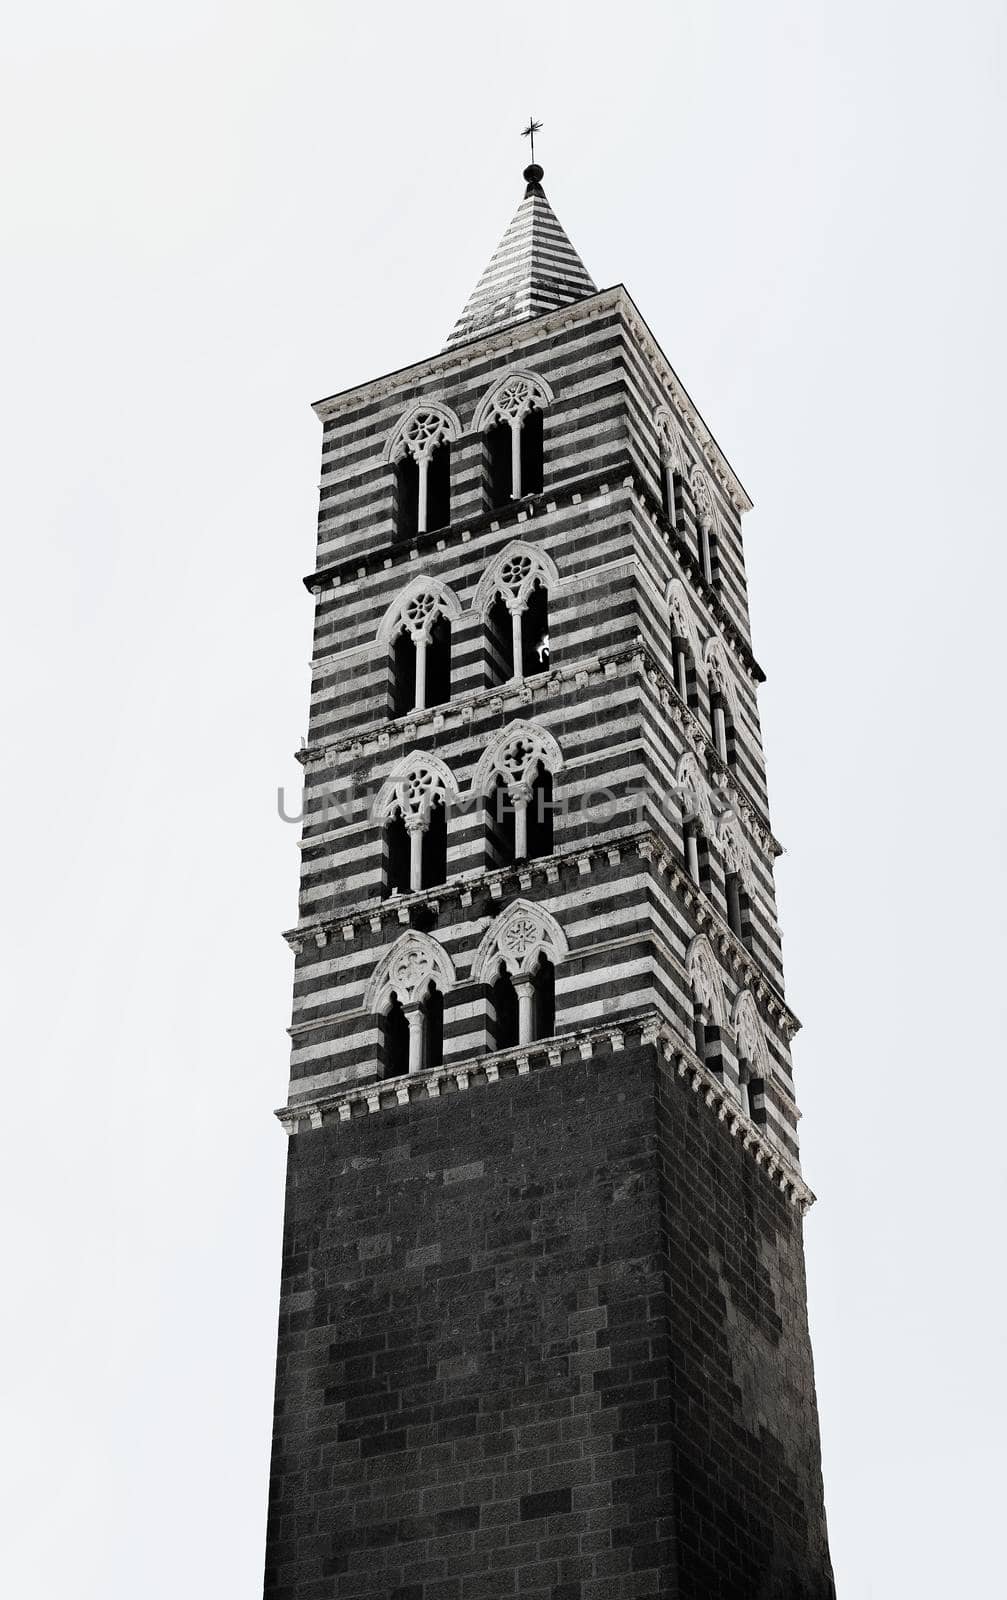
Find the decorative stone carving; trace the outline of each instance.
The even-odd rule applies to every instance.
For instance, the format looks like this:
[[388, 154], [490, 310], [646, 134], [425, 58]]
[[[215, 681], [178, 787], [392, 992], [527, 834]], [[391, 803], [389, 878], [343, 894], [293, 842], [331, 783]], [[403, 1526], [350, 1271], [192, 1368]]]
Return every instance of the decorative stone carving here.
[[531, 974], [540, 956], [544, 955], [555, 964], [565, 959], [568, 949], [567, 940], [555, 918], [541, 905], [518, 898], [491, 925], [484, 935], [473, 963], [472, 976], [475, 981], [489, 981], [502, 962], [513, 977]]
[[540, 582], [549, 594], [559, 585], [559, 575], [555, 564], [545, 551], [523, 541], [516, 540], [510, 542], [490, 564], [477, 586], [472, 602], [472, 610], [482, 617], [486, 615], [497, 597], [502, 597], [512, 613], [523, 611], [534, 586]]
[[738, 1058], [747, 1062], [754, 1077], [769, 1078], [771, 1066], [763, 1025], [754, 999], [749, 990], [743, 990], [736, 999], [732, 1015], [732, 1024], [735, 1034]]
[[513, 799], [529, 794], [539, 763], [550, 773], [555, 774], [563, 769], [562, 753], [556, 741], [545, 728], [523, 721], [517, 721], [498, 731], [489, 742], [476, 768], [472, 781], [475, 792], [487, 794], [493, 789], [499, 777], [504, 780]]
[[446, 764], [433, 754], [416, 751], [402, 758], [378, 792], [372, 814], [380, 821], [399, 813], [408, 824], [412, 821], [423, 827], [429, 820], [431, 807], [436, 803], [447, 805], [460, 797], [457, 783]]
[[683, 474], [684, 456], [680, 432], [670, 409], [665, 406], [660, 406], [655, 413], [654, 420], [663, 467]]
[[719, 524], [714, 496], [707, 474], [700, 466], [696, 465], [692, 470], [690, 481], [697, 520], [700, 526], [718, 530]]
[[727, 1010], [720, 970], [711, 946], [705, 935], [699, 935], [691, 942], [686, 961], [686, 968], [694, 997], [706, 1013], [711, 1023], [717, 1026], [723, 1026]]
[[736, 815], [732, 813], [725, 813], [720, 819], [717, 828], [717, 839], [726, 872], [737, 873], [746, 889], [751, 893], [752, 887], [752, 866], [749, 846]]
[[707, 838], [713, 839], [715, 831], [715, 820], [707, 782], [695, 753], [687, 752], [680, 759], [676, 775], [676, 785], [684, 819], [688, 821], [698, 818]]
[[365, 994], [365, 1009], [377, 1015], [387, 1008], [393, 992], [404, 1006], [421, 1002], [433, 981], [443, 993], [453, 987], [456, 981], [453, 965], [443, 946], [430, 936], [416, 930], [408, 930], [386, 953], [373, 973]]
[[690, 648], [695, 662], [699, 660], [700, 653], [695, 621], [691, 605], [685, 586], [679, 578], [672, 578], [667, 586], [666, 599], [673, 632], [676, 636], [685, 640]]
[[436, 402], [415, 403], [404, 415], [390, 437], [385, 450], [385, 462], [397, 461], [403, 454], [410, 454], [418, 463], [428, 458], [439, 444], [456, 440], [461, 431], [457, 417], [448, 407]]
[[388, 646], [401, 629], [405, 629], [417, 644], [423, 641], [429, 641], [434, 624], [441, 615], [453, 623], [462, 613], [461, 603], [451, 589], [435, 577], [419, 576], [410, 581], [386, 610], [377, 631], [376, 642], [379, 646]]
[[486, 393], [476, 410], [473, 421], [474, 431], [481, 432], [497, 421], [505, 421], [518, 426], [531, 409], [545, 410], [553, 400], [553, 392], [544, 379], [525, 371], [512, 371], [496, 381]]

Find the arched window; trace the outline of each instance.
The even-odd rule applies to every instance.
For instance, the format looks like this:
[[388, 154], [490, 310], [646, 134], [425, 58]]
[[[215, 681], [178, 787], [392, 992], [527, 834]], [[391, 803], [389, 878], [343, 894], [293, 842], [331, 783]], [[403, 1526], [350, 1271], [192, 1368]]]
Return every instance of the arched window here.
[[445, 882], [447, 874], [447, 813], [449, 804], [458, 799], [457, 785], [448, 768], [435, 756], [416, 752], [401, 761], [379, 792], [374, 808], [376, 817], [384, 824], [384, 873], [383, 890], [386, 895], [420, 891]]
[[707, 784], [696, 757], [691, 752], [684, 754], [679, 763], [676, 776], [677, 791], [682, 813], [683, 845], [683, 863], [692, 881], [709, 897], [712, 890], [710, 842], [714, 834], [714, 817]]
[[553, 777], [562, 769], [562, 755], [554, 738], [545, 729], [526, 722], [514, 722], [492, 737], [478, 764], [473, 779], [474, 791], [486, 798], [489, 835], [486, 855], [491, 866], [553, 853]]
[[415, 930], [407, 931], [379, 962], [365, 992], [365, 1007], [378, 1021], [380, 1075], [390, 1077], [437, 1067], [443, 1063], [443, 1024], [444, 994], [454, 986], [455, 972], [446, 951], [433, 937]]
[[410, 538], [436, 528], [446, 526], [450, 520], [450, 449], [460, 432], [457, 419], [448, 408], [437, 404], [417, 404], [408, 411], [394, 432], [386, 449], [386, 458], [395, 468], [395, 525], [398, 538]]
[[527, 1044], [554, 1035], [556, 1026], [555, 967], [567, 956], [567, 942], [557, 922], [544, 907], [520, 898], [513, 903], [485, 933], [471, 970], [474, 981], [487, 985], [491, 1044], [498, 1049]]
[[486, 631], [486, 671], [488, 686], [511, 681], [520, 681], [549, 669], [551, 662], [549, 607], [549, 592], [558, 582], [558, 575], [554, 564], [545, 552], [522, 541], [512, 541], [492, 563], [478, 585], [473, 601], [473, 609], [484, 618]]
[[725, 874], [725, 895], [727, 920], [732, 932], [746, 947], [751, 948], [753, 937], [751, 910], [751, 860], [747, 842], [736, 815], [727, 812], [720, 820], [718, 828], [718, 841]]
[[661, 487], [662, 508], [669, 523], [677, 531], [680, 527], [682, 508], [682, 487], [684, 479], [683, 456], [681, 441], [677, 426], [668, 407], [660, 407], [654, 417], [659, 453], [658, 474]]
[[696, 1053], [707, 1068], [719, 1074], [723, 1073], [722, 1033], [726, 1018], [726, 1005], [719, 967], [708, 940], [702, 935], [695, 938], [689, 948], [686, 962], [693, 1004], [693, 1031]]
[[420, 577], [413, 580], [389, 606], [378, 629], [377, 642], [389, 650], [390, 670], [389, 708], [392, 717], [446, 703], [451, 697], [451, 664], [452, 624], [461, 614], [461, 606], [453, 592], [436, 579]]
[[715, 636], [707, 642], [704, 653], [708, 685], [710, 713], [710, 735], [715, 748], [722, 761], [732, 768], [736, 765], [737, 756], [736, 735], [736, 714], [737, 704], [730, 669], [722, 643]]
[[691, 476], [691, 485], [696, 518], [697, 546], [701, 569], [706, 582], [713, 586], [719, 586], [719, 525], [715, 501], [709, 480], [702, 468], [695, 466]]
[[747, 989], [737, 996], [732, 1017], [738, 1063], [738, 1096], [743, 1113], [761, 1125], [766, 1123], [765, 1090], [770, 1073], [769, 1055], [762, 1023], [754, 998]]
[[692, 712], [699, 712], [699, 695], [697, 665], [698, 644], [693, 616], [685, 588], [680, 580], [674, 579], [669, 583], [666, 595], [670, 627], [674, 683], [679, 695]]
[[530, 374], [512, 372], [496, 383], [477, 408], [474, 421], [475, 430], [484, 432], [486, 443], [487, 497], [491, 507], [499, 507], [511, 501], [542, 492], [544, 477], [544, 443], [543, 412], [552, 400], [552, 392], [544, 381]]
[[395, 991], [390, 992], [386, 1009], [381, 1019], [381, 1076], [387, 1079], [401, 1076], [409, 1071], [409, 1027], [404, 1008]]

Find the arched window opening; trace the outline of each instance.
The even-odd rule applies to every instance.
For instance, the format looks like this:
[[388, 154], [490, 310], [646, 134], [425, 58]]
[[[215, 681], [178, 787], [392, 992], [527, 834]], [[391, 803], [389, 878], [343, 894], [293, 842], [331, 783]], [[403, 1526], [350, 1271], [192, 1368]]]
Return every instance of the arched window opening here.
[[527, 855], [529, 859], [539, 858], [553, 854], [554, 846], [553, 811], [553, 777], [539, 761], [532, 784], [531, 794], [527, 804]]
[[445, 616], [439, 616], [432, 626], [429, 640], [426, 644], [425, 677], [425, 706], [432, 707], [448, 703], [451, 697], [451, 623]]
[[420, 531], [441, 529], [450, 523], [450, 444], [445, 440], [435, 447], [430, 455], [426, 483], [426, 517]]
[[511, 501], [513, 485], [512, 432], [510, 424], [505, 420], [498, 420], [485, 434], [486, 443], [489, 495], [489, 501], [492, 508], [498, 508]]
[[395, 526], [399, 538], [409, 538], [446, 525], [450, 518], [450, 440], [458, 436], [458, 420], [444, 407], [433, 404], [413, 408], [403, 420], [390, 442], [385, 458], [395, 463]]
[[539, 494], [543, 491], [544, 473], [544, 426], [543, 413], [534, 407], [526, 413], [520, 428], [520, 492], [515, 494], [515, 498]]
[[519, 1042], [519, 1010], [517, 993], [512, 979], [505, 965], [501, 963], [490, 993], [492, 1009], [491, 1027], [493, 1048], [499, 1050], [514, 1048]]
[[387, 820], [385, 831], [385, 896], [411, 892], [410, 874], [411, 856], [410, 838], [402, 812], [398, 811]]
[[418, 462], [408, 452], [399, 457], [395, 467], [395, 519], [396, 533], [400, 539], [414, 538], [419, 530], [420, 484], [420, 470]]
[[408, 1073], [410, 1048], [409, 1041], [409, 1026], [405, 1011], [395, 991], [390, 994], [389, 1006], [381, 1019], [381, 1076], [385, 1079], [400, 1077]]
[[500, 382], [476, 409], [475, 427], [485, 429], [489, 503], [495, 507], [542, 492], [544, 468], [544, 442], [543, 409], [551, 401], [551, 392], [543, 381], [530, 375], [514, 373]]
[[421, 834], [421, 879], [420, 888], [426, 889], [445, 883], [447, 876], [447, 812], [443, 802], [438, 796], [431, 805], [427, 823]]
[[540, 958], [533, 976], [533, 1035], [536, 1040], [552, 1037], [555, 1032], [555, 966], [543, 953]]
[[516, 858], [515, 809], [506, 779], [499, 773], [485, 797], [487, 848], [487, 869], [492, 870], [513, 864]]
[[671, 527], [677, 531], [680, 525], [682, 498], [681, 475], [670, 461], [662, 460], [660, 475], [662, 490], [662, 508], [665, 516]]
[[508, 682], [514, 676], [513, 635], [511, 612], [502, 596], [498, 595], [490, 608], [487, 619], [486, 642], [487, 685], [491, 687]]
[[539, 581], [531, 588], [521, 622], [522, 675], [526, 678], [548, 670], [550, 665], [548, 595], [544, 585]]
[[760, 1065], [742, 1053], [745, 1047], [739, 1040], [738, 1083], [738, 1097], [742, 1111], [747, 1117], [758, 1125], [765, 1126], [767, 1119], [765, 1099], [765, 1082]]
[[444, 1053], [444, 995], [433, 980], [422, 1003], [422, 1067], [430, 1071], [443, 1065]]
[[675, 686], [681, 698], [692, 711], [698, 710], [698, 681], [694, 657], [690, 646], [686, 639], [673, 632], [672, 637], [672, 648]]
[[685, 865], [691, 879], [708, 897], [711, 893], [712, 883], [711, 863], [709, 841], [698, 820], [694, 818], [684, 824]]
[[395, 718], [406, 714], [416, 707], [416, 686], [417, 644], [409, 631], [403, 627], [395, 636], [391, 652], [391, 676], [390, 715]]
[[711, 681], [709, 686], [710, 698], [710, 717], [711, 733], [714, 746], [723, 761], [730, 767], [734, 767], [736, 759], [736, 748], [733, 723], [726, 698], [715, 682]]
[[708, 1006], [696, 996], [693, 1005], [693, 1028], [696, 1053], [706, 1068], [721, 1076], [723, 1071], [722, 1040], [721, 1028], [711, 1018]]
[[752, 940], [752, 930], [750, 901], [740, 872], [733, 871], [726, 874], [725, 887], [727, 910], [727, 919], [732, 932], [740, 941], [750, 948]]

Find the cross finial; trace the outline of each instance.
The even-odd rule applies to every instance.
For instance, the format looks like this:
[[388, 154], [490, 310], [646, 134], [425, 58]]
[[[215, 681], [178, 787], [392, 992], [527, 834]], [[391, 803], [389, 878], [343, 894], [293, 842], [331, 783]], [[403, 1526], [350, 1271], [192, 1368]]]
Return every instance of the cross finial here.
[[535, 161], [534, 140], [535, 134], [541, 130], [543, 124], [530, 117], [527, 127], [522, 130], [522, 137], [527, 137], [530, 139], [531, 161], [533, 165]]

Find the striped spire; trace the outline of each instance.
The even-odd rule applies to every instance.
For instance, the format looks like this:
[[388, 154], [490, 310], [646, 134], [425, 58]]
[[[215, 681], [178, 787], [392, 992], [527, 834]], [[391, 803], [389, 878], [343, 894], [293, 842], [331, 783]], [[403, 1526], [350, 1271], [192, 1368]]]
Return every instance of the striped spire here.
[[527, 191], [498, 247], [479, 280], [447, 342], [447, 348], [480, 336], [487, 331], [512, 325], [594, 294], [597, 289], [553, 212], [541, 186], [543, 169], [535, 163], [524, 169]]

